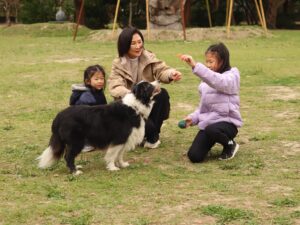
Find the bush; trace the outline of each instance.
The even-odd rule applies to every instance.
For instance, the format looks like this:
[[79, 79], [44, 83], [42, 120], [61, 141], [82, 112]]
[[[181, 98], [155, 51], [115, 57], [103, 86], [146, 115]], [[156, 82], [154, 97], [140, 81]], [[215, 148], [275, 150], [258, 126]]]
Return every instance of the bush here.
[[[58, 10], [58, 6], [59, 6], [57, 2], [52, 0], [23, 0], [22, 3], [20, 10], [20, 21], [25, 24], [38, 23], [44, 22], [55, 21], [55, 16]], [[74, 8], [73, 1], [71, 0], [65, 0], [62, 6], [63, 10], [66, 14], [69, 19], [72, 20], [74, 12]]]
[[[140, 29], [145, 29], [147, 25], [146, 22], [146, 16], [145, 7], [146, 9], [145, 1], [132, 0], [132, 17], [131, 26], [134, 26]], [[123, 28], [124, 27], [129, 26], [129, 22], [130, 6], [129, 1], [122, 0], [124, 1], [121, 1], [119, 14], [118, 18], [118, 22], [119, 26]]]
[[296, 26], [295, 22], [293, 21], [295, 21], [292, 15], [287, 15], [282, 13], [277, 16], [276, 27], [280, 29], [284, 28], [287, 29], [294, 29]]
[[23, 0], [20, 12], [20, 18], [21, 22], [30, 24], [31, 23], [47, 22], [55, 19], [56, 10], [56, 6], [55, 1], [51, 0], [46, 0], [42, 1], [38, 0]]
[[90, 28], [93, 29], [97, 29], [104, 28], [105, 25], [109, 22], [109, 18], [107, 10], [107, 4], [105, 4], [105, 1], [101, 0], [89, 0], [91, 1], [86, 1], [84, 6], [85, 14], [85, 25]]
[[[191, 11], [190, 26], [193, 27], [209, 27], [208, 13], [207, 11], [206, 2], [203, 0], [199, 0], [201, 1], [194, 1], [191, 7]], [[212, 25], [215, 26], [223, 26], [225, 22], [226, 12], [226, 1], [221, 1], [220, 4], [219, 9], [215, 11], [213, 10], [211, 5], [210, 4], [211, 15]]]

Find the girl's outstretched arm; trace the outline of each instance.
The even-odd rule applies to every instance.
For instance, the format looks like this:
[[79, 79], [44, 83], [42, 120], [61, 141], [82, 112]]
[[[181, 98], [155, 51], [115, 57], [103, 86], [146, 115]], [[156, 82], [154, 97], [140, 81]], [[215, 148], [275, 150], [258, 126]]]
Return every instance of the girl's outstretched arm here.
[[182, 61], [186, 62], [187, 64], [193, 68], [195, 67], [196, 63], [192, 57], [192, 56], [184, 54], [180, 54], [179, 57]]

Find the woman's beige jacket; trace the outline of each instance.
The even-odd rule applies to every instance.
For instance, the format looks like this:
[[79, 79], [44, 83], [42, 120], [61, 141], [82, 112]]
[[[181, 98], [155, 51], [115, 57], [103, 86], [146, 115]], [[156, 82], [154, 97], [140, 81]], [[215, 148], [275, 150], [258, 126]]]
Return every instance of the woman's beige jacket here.
[[[144, 49], [139, 59], [138, 68], [138, 79], [136, 82], [143, 80], [151, 82], [155, 80], [158, 80], [163, 83], [169, 83], [173, 80], [170, 78], [172, 74], [175, 69], [169, 67], [162, 61], [156, 58], [155, 54]], [[115, 98], [121, 98], [126, 94], [130, 92], [132, 87], [135, 83], [132, 78], [132, 72], [130, 69], [130, 64], [126, 58], [127, 57], [119, 57], [114, 59], [112, 65], [112, 70], [110, 75], [108, 79], [108, 88], [111, 95]]]

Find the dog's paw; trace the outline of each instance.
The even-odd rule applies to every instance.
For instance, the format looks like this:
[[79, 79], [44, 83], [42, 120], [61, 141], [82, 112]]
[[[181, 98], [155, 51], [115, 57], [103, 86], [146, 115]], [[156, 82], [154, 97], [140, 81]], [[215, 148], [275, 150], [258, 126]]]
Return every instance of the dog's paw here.
[[84, 173], [80, 170], [77, 170], [74, 172], [73, 173], [74, 176], [77, 176]]
[[111, 164], [108, 164], [106, 168], [108, 169], [106, 170], [113, 171], [117, 171], [121, 169], [117, 167], [116, 167], [114, 163], [109, 163]]
[[130, 164], [127, 162], [121, 161], [123, 162], [118, 162], [118, 166], [122, 168], [125, 168], [129, 166]]
[[84, 168], [80, 165], [76, 165], [76, 169], [81, 169]]
[[106, 168], [110, 171], [117, 171], [121, 169], [117, 167], [116, 167], [108, 167]]

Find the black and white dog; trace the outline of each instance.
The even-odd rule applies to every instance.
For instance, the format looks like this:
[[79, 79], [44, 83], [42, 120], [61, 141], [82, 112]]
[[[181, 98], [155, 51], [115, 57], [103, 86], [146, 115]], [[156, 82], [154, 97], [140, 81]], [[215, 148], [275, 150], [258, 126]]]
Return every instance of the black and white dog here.
[[108, 170], [114, 171], [129, 166], [128, 162], [123, 161], [124, 152], [133, 149], [144, 140], [145, 128], [145, 121], [148, 117], [154, 104], [153, 97], [160, 92], [159, 83], [156, 81], [151, 83], [143, 81], [134, 86], [131, 93], [124, 96], [121, 100], [113, 102], [107, 105], [91, 106], [71, 106], [57, 114], [52, 124], [52, 135], [50, 139], [48, 148], [38, 157], [40, 168], [46, 168], [50, 166], [64, 155], [67, 166], [73, 174], [77, 175], [83, 172], [79, 168], [74, 165], [75, 158], [82, 150], [86, 143], [98, 149], [107, 150], [105, 157]]

